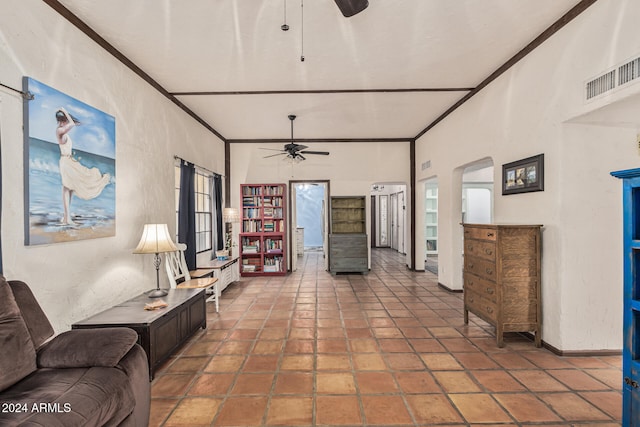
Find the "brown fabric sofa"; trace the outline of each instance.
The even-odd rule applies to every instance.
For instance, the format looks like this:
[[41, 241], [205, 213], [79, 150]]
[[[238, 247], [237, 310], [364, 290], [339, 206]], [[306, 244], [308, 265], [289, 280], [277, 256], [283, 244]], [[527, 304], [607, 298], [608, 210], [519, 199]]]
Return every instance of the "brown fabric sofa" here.
[[150, 392], [147, 359], [143, 349], [138, 345], [136, 332], [127, 328], [114, 328], [75, 330], [67, 331], [47, 341], [53, 334], [53, 328], [27, 285], [19, 281], [7, 281], [0, 275], [0, 426], [15, 426], [69, 427], [80, 426], [134, 426], [147, 427], [149, 418]]

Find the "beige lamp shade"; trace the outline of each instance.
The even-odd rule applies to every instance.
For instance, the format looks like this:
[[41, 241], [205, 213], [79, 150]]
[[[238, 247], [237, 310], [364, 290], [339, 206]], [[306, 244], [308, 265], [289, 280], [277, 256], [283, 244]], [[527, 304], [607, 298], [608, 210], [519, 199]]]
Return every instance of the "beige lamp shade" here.
[[237, 208], [224, 208], [223, 211], [223, 221], [226, 223], [234, 223], [239, 222], [240, 217], [239, 212]]
[[144, 227], [141, 239], [133, 253], [136, 254], [159, 253], [170, 252], [177, 251], [177, 247], [171, 239], [167, 224], [145, 224]]

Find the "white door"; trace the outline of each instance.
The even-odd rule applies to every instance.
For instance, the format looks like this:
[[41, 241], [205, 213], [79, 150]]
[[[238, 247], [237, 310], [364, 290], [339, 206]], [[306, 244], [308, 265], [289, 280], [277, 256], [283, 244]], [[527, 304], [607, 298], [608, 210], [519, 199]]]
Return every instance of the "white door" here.
[[398, 221], [398, 195], [399, 194], [395, 193], [391, 195], [391, 245], [391, 249], [398, 249], [398, 231], [397, 227]]

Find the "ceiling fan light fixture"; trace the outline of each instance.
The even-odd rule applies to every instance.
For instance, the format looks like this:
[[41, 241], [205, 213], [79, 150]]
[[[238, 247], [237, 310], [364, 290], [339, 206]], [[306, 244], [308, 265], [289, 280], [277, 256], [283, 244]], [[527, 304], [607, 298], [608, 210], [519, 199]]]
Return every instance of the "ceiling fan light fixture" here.
[[361, 12], [368, 7], [369, 3], [368, 0], [334, 0], [344, 17], [350, 17], [356, 14]]

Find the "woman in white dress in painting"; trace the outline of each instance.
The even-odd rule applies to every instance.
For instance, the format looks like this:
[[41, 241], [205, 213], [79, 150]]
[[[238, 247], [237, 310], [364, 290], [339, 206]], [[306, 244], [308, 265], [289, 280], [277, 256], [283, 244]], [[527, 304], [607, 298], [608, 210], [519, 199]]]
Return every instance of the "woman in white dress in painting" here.
[[62, 221], [62, 225], [73, 225], [74, 223], [71, 218], [70, 213], [70, 209], [71, 199], [73, 195], [86, 200], [96, 198], [110, 181], [110, 175], [107, 173], [103, 174], [96, 168], [88, 168], [83, 165], [72, 157], [72, 140], [69, 133], [76, 125], [80, 125], [80, 122], [76, 119], [63, 108], [60, 108], [56, 113], [57, 126], [56, 131], [56, 139], [60, 149], [60, 156], [59, 168], [62, 181], [62, 197], [64, 209], [64, 215]]

